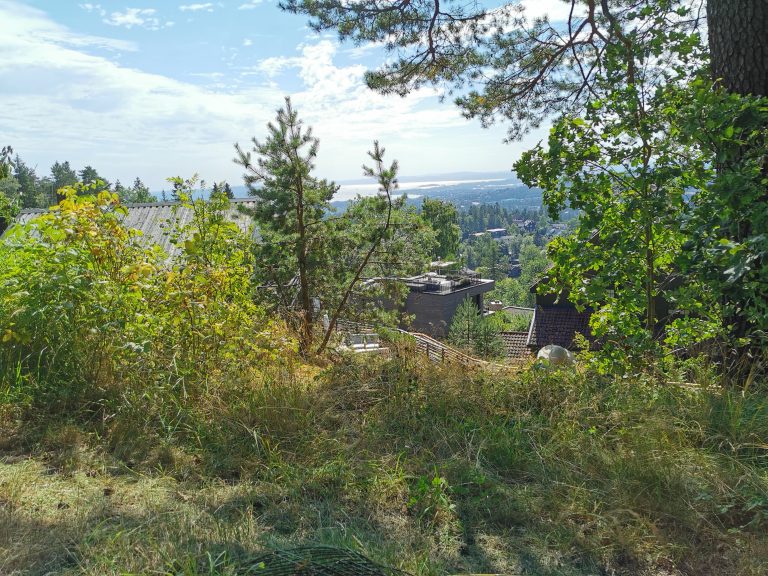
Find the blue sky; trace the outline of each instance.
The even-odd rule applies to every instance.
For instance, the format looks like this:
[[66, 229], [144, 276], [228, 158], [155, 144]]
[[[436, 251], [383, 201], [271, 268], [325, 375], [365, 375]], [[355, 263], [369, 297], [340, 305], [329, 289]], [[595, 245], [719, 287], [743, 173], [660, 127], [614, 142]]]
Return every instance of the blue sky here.
[[[0, 0], [0, 145], [9, 144], [43, 176], [53, 162], [67, 160], [78, 169], [89, 163], [107, 178], [129, 182], [138, 175], [153, 189], [166, 188], [165, 177], [197, 173], [208, 182], [226, 180], [233, 184], [241, 184], [241, 169], [232, 163], [233, 143], [264, 137], [265, 127], [287, 94], [321, 141], [316, 174], [338, 180], [359, 178], [366, 153], [375, 138], [387, 148], [389, 158], [399, 159], [402, 175], [508, 170], [521, 152], [543, 137], [542, 129], [521, 143], [503, 144], [504, 126], [483, 130], [478, 122], [465, 120], [447, 98], [442, 104], [435, 89], [422, 89], [405, 98], [375, 95], [362, 84], [363, 71], [386, 58], [380, 47], [339, 44], [333, 35], [317, 35], [309, 30], [303, 17], [281, 12], [272, 0], [239, 0], [219, 2], [136, 0], [85, 2], [62, 0]], [[568, 7], [559, 0], [522, 0], [530, 15], [551, 14], [556, 20]]]

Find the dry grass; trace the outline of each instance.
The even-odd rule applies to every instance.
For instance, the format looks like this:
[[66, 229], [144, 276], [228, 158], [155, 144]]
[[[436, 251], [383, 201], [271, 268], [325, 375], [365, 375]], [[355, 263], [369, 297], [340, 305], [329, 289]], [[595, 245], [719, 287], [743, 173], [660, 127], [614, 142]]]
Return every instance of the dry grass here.
[[195, 398], [125, 393], [108, 405], [110, 418], [96, 418], [93, 412], [64, 416], [17, 412], [8, 428], [0, 463], [0, 574], [235, 574], [249, 556], [267, 549], [319, 542], [353, 548], [379, 562], [417, 574], [486, 573], [553, 575], [619, 574], [762, 574], [768, 570], [768, 480], [765, 439], [768, 428], [768, 407], [761, 395], [682, 390], [642, 381], [613, 382], [592, 374], [532, 372], [504, 375], [429, 366], [406, 353], [395, 358], [343, 359], [326, 367], [275, 368], [256, 373], [222, 375]]

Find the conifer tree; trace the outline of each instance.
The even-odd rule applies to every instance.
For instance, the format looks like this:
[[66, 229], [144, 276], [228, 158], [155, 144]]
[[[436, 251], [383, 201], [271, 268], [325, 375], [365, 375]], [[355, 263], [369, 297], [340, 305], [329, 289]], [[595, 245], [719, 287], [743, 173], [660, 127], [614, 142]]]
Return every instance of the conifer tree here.
[[273, 270], [273, 279], [276, 289], [286, 304], [291, 300], [286, 286], [292, 283], [295, 274], [298, 284], [298, 298], [300, 346], [302, 353], [309, 353], [312, 343], [312, 327], [315, 315], [312, 301], [321, 268], [323, 253], [317, 248], [323, 245], [323, 217], [330, 209], [330, 200], [338, 189], [337, 184], [311, 176], [320, 141], [313, 136], [311, 128], [305, 128], [290, 100], [285, 98], [285, 107], [278, 110], [276, 122], [267, 124], [268, 134], [265, 140], [252, 139], [253, 151], [245, 151], [239, 144], [235, 145], [237, 157], [233, 160], [245, 168], [244, 180], [250, 195], [260, 200], [252, 212], [264, 239], [261, 256], [264, 265]]

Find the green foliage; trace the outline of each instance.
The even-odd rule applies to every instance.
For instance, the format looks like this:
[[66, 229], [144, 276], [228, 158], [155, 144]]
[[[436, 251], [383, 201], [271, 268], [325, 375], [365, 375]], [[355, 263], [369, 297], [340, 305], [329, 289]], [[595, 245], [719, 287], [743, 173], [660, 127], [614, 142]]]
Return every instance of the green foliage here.
[[341, 296], [339, 286], [349, 285], [367, 250], [375, 240], [379, 244], [360, 273], [362, 278], [372, 280], [362, 287], [355, 286], [353, 297], [345, 312], [345, 317], [375, 324], [396, 325], [398, 318], [380, 304], [384, 300], [394, 303], [402, 301], [407, 294], [407, 287], [401, 282], [388, 279], [413, 276], [427, 269], [432, 251], [437, 244], [435, 230], [419, 217], [414, 208], [407, 206], [404, 195], [391, 201], [390, 228], [378, 241], [389, 202], [384, 196], [357, 197], [348, 205], [343, 218], [336, 221], [332, 260], [326, 271], [329, 279], [336, 278], [333, 284], [328, 285], [325, 299], [331, 306], [338, 302]]
[[[79, 173], [79, 182], [86, 185], [91, 185], [96, 192], [111, 189], [111, 184], [99, 174], [97, 170], [91, 166], [85, 166]], [[69, 166], [68, 162], [65, 162], [66, 166]]]
[[541, 279], [543, 273], [549, 269], [549, 261], [543, 250], [528, 240], [523, 242], [519, 249], [519, 264], [521, 268], [521, 275], [516, 278], [503, 278], [497, 281], [494, 291], [489, 294], [489, 298], [500, 300], [506, 305], [533, 307], [535, 303], [535, 296], [530, 290], [534, 283]]
[[[671, 322], [671, 317], [660, 318], [659, 295], [674, 303], [678, 325], [695, 314], [698, 324], [707, 319], [711, 328], [719, 323], [719, 314], [707, 286], [690, 277], [686, 283], [687, 297], [677, 298], [670, 290], [679, 267], [676, 260], [685, 238], [680, 225], [687, 211], [686, 192], [704, 185], [699, 152], [675, 135], [680, 131], [672, 122], [669, 111], [678, 105], [680, 90], [695, 76], [702, 49], [698, 33], [682, 34], [659, 23], [673, 10], [667, 1], [635, 13], [628, 21], [611, 23], [619, 42], [607, 46], [603, 58], [603, 77], [592, 84], [590, 100], [582, 115], [564, 116], [554, 124], [546, 147], [539, 146], [524, 154], [515, 167], [525, 183], [541, 186], [552, 217], [567, 205], [580, 211], [579, 231], [571, 236], [555, 238], [548, 248], [553, 264], [549, 289], [556, 292], [564, 290], [571, 302], [596, 309], [591, 321], [594, 335], [605, 338], [606, 348], [615, 343], [629, 353], [639, 353], [651, 345], [660, 320]], [[663, 70], [643, 64], [663, 51], [675, 55]], [[712, 329], [686, 333], [706, 338]]]
[[130, 203], [145, 203], [156, 202], [157, 198], [152, 194], [150, 192], [148, 187], [137, 177], [131, 187], [127, 187], [122, 185], [119, 180], [114, 183], [113, 192], [119, 196], [121, 202], [125, 204]]
[[20, 186], [19, 193], [20, 202], [22, 208], [38, 208], [47, 207], [54, 202], [55, 195], [53, 189], [53, 185], [49, 179], [41, 179], [37, 177], [33, 168], [31, 168], [16, 154], [13, 164], [14, 166], [14, 176]]
[[66, 187], [74, 187], [79, 181], [78, 176], [74, 169], [72, 169], [68, 161], [61, 163], [57, 161], [51, 166], [51, 182], [54, 192], [58, 193], [59, 190]]
[[17, 180], [12, 175], [13, 162], [11, 156], [13, 151], [10, 146], [4, 146], [0, 152], [0, 235], [2, 233], [15, 215], [18, 208], [18, 201], [17, 197], [20, 186]]
[[490, 236], [490, 234], [485, 234], [473, 238], [464, 244], [464, 252], [468, 267], [474, 267], [482, 276], [496, 280], [506, 278], [509, 268], [509, 257], [503, 250], [498, 241]]
[[26, 227], [11, 230], [2, 247], [0, 282], [1, 333], [3, 342], [1, 374], [20, 369], [24, 377], [57, 394], [66, 394], [70, 386], [77, 389], [93, 376], [89, 371], [108, 359], [118, 345], [115, 337], [139, 310], [144, 277], [153, 270], [154, 260], [135, 243], [135, 234], [119, 225], [120, 208], [112, 209], [114, 198], [107, 192], [87, 201], [76, 198], [77, 189], [65, 189], [67, 196], [53, 211], [40, 217]]
[[[551, 223], [551, 221], [544, 212], [537, 210], [517, 209], [511, 210], [496, 203], [480, 203], [471, 205], [458, 212], [458, 222], [464, 237], [493, 228], [506, 228], [507, 234], [516, 237], [526, 234], [534, 234], [535, 238], [540, 238]], [[560, 216], [564, 217], [570, 213], [566, 211]], [[516, 257], [516, 251], [512, 251], [512, 255]]]
[[61, 403], [80, 407], [84, 397], [106, 402], [117, 389], [128, 395], [132, 385], [152, 386], [150, 394], [160, 394], [168, 384], [172, 394], [182, 385], [187, 391], [205, 382], [211, 373], [243, 366], [244, 357], [256, 363], [270, 357], [275, 347], [290, 351], [291, 341], [276, 339], [274, 326], [254, 303], [250, 272], [253, 263], [249, 240], [222, 216], [229, 201], [218, 197], [185, 205], [194, 213], [189, 223], [171, 232], [182, 250], [172, 259], [142, 244], [140, 233], [122, 226], [125, 211], [114, 194], [105, 191], [89, 196], [90, 187], [64, 188], [65, 199], [47, 213], [9, 231], [0, 247], [0, 380], [15, 382], [14, 391], [37, 404]]
[[18, 211], [18, 198], [17, 194], [19, 187], [18, 183], [11, 175], [0, 180], [0, 235], [4, 231], [7, 226], [12, 220]]
[[467, 350], [483, 358], [497, 358], [504, 355], [504, 344], [498, 334], [498, 327], [494, 321], [483, 317], [471, 299], [465, 299], [458, 307], [449, 328], [449, 341], [460, 348]]
[[[225, 194], [211, 194], [209, 200], [191, 200], [197, 181], [195, 177], [189, 180], [170, 179], [179, 192], [180, 203], [174, 210], [188, 209], [192, 212], [191, 218], [183, 225], [176, 224], [170, 232], [172, 241], [182, 249], [172, 261], [173, 265], [164, 277], [164, 287], [157, 304], [168, 316], [159, 318], [158, 329], [169, 336], [168, 342], [172, 344], [163, 354], [176, 354], [177, 366], [187, 371], [192, 378], [223, 368], [245, 356], [257, 361], [273, 358], [271, 349], [290, 348], [290, 343], [273, 342], [274, 324], [254, 300], [255, 288], [251, 283], [252, 272], [256, 264], [251, 240], [226, 215], [230, 208], [229, 200]], [[184, 343], [179, 351], [178, 343]]]
[[471, 349], [476, 331], [481, 318], [478, 310], [471, 300], [467, 299], [460, 304], [455, 313], [449, 331], [449, 339], [452, 344], [464, 349]]
[[504, 332], [511, 331], [526, 332], [529, 330], [532, 318], [532, 312], [528, 313], [510, 313], [503, 311], [498, 311], [486, 318], [488, 323], [493, 327], [496, 332]]
[[416, 479], [410, 491], [410, 497], [407, 504], [419, 518], [430, 524], [439, 524], [445, 516], [449, 516], [454, 512], [456, 507], [451, 501], [451, 491], [446, 478], [442, 477], [436, 471], [433, 477], [421, 476]]
[[437, 246], [431, 255], [436, 259], [448, 259], [457, 258], [461, 236], [461, 230], [458, 224], [458, 215], [455, 206], [449, 202], [436, 199], [425, 198], [421, 206], [421, 216], [432, 228], [436, 232]]
[[683, 265], [689, 273], [703, 279], [725, 306], [724, 314], [733, 334], [759, 346], [764, 343], [768, 329], [768, 265], [768, 201], [766, 194], [765, 156], [768, 151], [768, 99], [726, 93], [719, 89], [713, 89], [707, 80], [694, 81], [689, 88], [679, 92], [675, 108], [670, 111], [680, 131], [680, 136], [696, 147], [699, 155], [693, 158], [704, 182], [691, 199], [691, 208], [683, 224], [687, 239], [684, 245]]
[[[396, 161], [387, 167], [383, 162], [384, 150], [376, 141], [370, 155], [374, 168], [364, 167], [364, 174], [377, 179], [380, 187], [377, 196], [355, 199], [341, 217], [334, 214], [329, 202], [338, 189], [336, 184], [311, 176], [319, 144], [310, 129], [306, 130], [287, 97], [286, 106], [278, 111], [276, 124], [268, 123], [269, 135], [263, 143], [253, 138], [253, 152], [246, 152], [237, 144], [235, 162], [246, 168], [244, 178], [250, 194], [260, 200], [252, 213], [263, 239], [255, 248], [261, 268], [257, 273], [264, 286], [269, 288], [264, 295], [300, 334], [300, 347], [303, 354], [315, 352], [312, 348], [319, 302], [329, 316], [329, 323], [317, 352], [324, 349], [341, 314], [357, 306], [356, 316], [367, 310], [380, 309], [381, 296], [396, 302], [404, 293], [386, 280], [398, 274], [411, 274], [419, 269], [435, 246], [434, 236], [405, 204], [405, 198], [395, 199], [398, 166]], [[384, 277], [384, 282], [372, 282], [356, 299], [351, 296], [363, 279]]]
[[5, 195], [18, 208], [47, 208], [64, 198], [64, 193], [58, 194], [59, 189], [85, 184], [86, 188], [82, 188], [84, 194], [91, 194], [110, 190], [118, 194], [122, 203], [149, 202], [157, 201], [155, 197], [140, 179], [136, 178], [132, 186], [128, 187], [121, 184], [119, 180], [112, 187], [92, 166], [87, 166], [78, 173], [68, 162], [55, 162], [50, 169], [50, 176], [39, 177], [33, 168], [29, 167], [18, 154], [12, 159], [13, 150], [9, 147], [4, 147], [0, 163], [4, 168], [0, 172], [7, 172], [6, 176], [0, 178], [0, 196]]
[[0, 152], [0, 180], [8, 177], [12, 175], [13, 162], [12, 159], [13, 150], [11, 146], [4, 146]]
[[287, 306], [293, 299], [288, 288], [295, 276], [298, 282], [299, 313], [296, 322], [301, 335], [300, 340], [302, 352], [307, 354], [312, 346], [312, 330], [315, 312], [311, 299], [318, 296], [317, 286], [323, 281], [325, 267], [330, 263], [328, 245], [328, 222], [325, 218], [331, 209], [330, 201], [338, 189], [337, 184], [311, 176], [320, 141], [313, 137], [311, 128], [305, 129], [287, 97], [285, 106], [277, 112], [276, 124], [268, 123], [268, 137], [262, 142], [252, 139], [255, 162], [250, 151], [245, 151], [237, 144], [235, 161], [246, 169], [244, 179], [250, 194], [260, 200], [252, 212], [263, 238], [258, 257], [272, 278], [272, 283], [281, 302]]

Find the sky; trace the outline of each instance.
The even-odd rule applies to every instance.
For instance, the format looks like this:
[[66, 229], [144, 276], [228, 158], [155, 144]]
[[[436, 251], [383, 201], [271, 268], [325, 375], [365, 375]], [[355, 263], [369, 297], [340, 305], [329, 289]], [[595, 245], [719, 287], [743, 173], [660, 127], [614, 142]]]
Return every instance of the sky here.
[[[76, 170], [91, 164], [105, 178], [130, 183], [138, 175], [153, 191], [167, 188], [166, 177], [198, 174], [208, 182], [242, 183], [242, 169], [232, 162], [235, 141], [247, 145], [253, 137], [264, 139], [267, 125], [287, 95], [320, 142], [316, 175], [340, 181], [359, 178], [374, 138], [382, 143], [389, 159], [398, 158], [403, 176], [509, 170], [518, 156], [545, 136], [545, 127], [518, 143], [504, 144], [504, 125], [483, 129], [478, 122], [464, 119], [448, 97], [441, 103], [436, 89], [421, 89], [405, 97], [377, 95], [363, 85], [363, 72], [382, 62], [386, 56], [380, 47], [340, 44], [333, 34], [318, 35], [307, 28], [305, 17], [281, 12], [274, 0], [235, 0], [199, 3], [192, 0], [131, 0], [88, 2], [61, 0], [0, 0], [0, 146], [9, 145], [43, 177], [55, 161], [69, 161]], [[522, 0], [530, 17], [547, 13], [556, 21], [568, 13], [563, 0]]]

